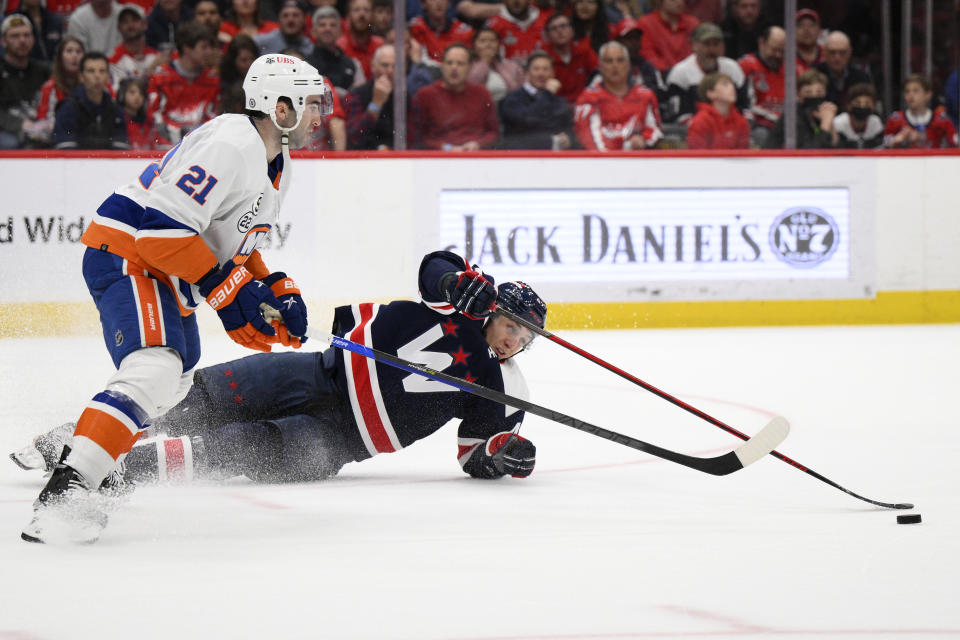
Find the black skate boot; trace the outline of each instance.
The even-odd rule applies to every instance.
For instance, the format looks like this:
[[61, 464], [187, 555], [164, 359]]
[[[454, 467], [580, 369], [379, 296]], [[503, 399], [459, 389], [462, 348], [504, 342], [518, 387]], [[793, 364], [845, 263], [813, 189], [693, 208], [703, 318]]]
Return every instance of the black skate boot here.
[[61, 461], [54, 470], [47, 484], [34, 503], [34, 517], [21, 533], [22, 540], [38, 543], [91, 543], [96, 541], [107, 523], [107, 514], [110, 509], [110, 499], [97, 491], [91, 490], [89, 484], [81, 474]]

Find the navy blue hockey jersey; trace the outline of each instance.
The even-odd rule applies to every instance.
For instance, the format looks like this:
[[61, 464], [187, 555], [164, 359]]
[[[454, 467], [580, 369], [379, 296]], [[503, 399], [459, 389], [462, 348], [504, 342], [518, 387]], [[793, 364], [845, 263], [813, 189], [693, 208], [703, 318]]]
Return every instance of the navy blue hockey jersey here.
[[[421, 302], [395, 301], [385, 305], [367, 303], [338, 307], [335, 312], [333, 332], [352, 341], [490, 388], [523, 398], [528, 396], [523, 376], [512, 359], [501, 362], [487, 344], [482, 332], [483, 322], [455, 312], [443, 299], [437, 287], [441, 274], [466, 268], [463, 259], [449, 252], [435, 252], [425, 257], [420, 270]], [[458, 459], [466, 471], [471, 471], [479, 456], [470, 462], [475, 450], [494, 434], [515, 429], [523, 419], [523, 412], [479, 397], [434, 380], [400, 370], [351, 352], [337, 350], [337, 383], [348, 397], [349, 407], [368, 456], [396, 451], [436, 431], [454, 417], [461, 420], [458, 432]]]

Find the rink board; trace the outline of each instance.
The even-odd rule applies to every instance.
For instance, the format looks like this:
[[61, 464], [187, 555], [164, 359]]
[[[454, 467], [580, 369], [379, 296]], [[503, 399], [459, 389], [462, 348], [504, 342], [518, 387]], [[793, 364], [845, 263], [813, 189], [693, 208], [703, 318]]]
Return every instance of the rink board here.
[[[960, 220], [955, 214], [959, 156], [750, 156], [742, 157], [617, 157], [321, 158], [296, 158], [293, 184], [279, 222], [263, 250], [269, 266], [294, 274], [318, 316], [328, 315], [335, 305], [360, 299], [377, 301], [416, 297], [415, 281], [421, 255], [444, 246], [467, 255], [499, 278], [529, 280], [551, 304], [551, 328], [609, 328], [960, 321]], [[95, 332], [96, 316], [80, 276], [81, 234], [112, 187], [138, 175], [148, 159], [142, 158], [0, 158], [5, 203], [0, 217], [0, 311], [0, 336]]]

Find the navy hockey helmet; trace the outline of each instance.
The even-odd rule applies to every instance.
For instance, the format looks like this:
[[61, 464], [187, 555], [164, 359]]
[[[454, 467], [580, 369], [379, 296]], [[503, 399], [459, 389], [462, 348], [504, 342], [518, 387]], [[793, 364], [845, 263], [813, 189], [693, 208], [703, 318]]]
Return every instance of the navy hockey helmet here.
[[497, 305], [509, 312], [539, 327], [544, 329], [547, 310], [547, 306], [540, 296], [528, 285], [521, 281], [501, 283], [498, 288]]

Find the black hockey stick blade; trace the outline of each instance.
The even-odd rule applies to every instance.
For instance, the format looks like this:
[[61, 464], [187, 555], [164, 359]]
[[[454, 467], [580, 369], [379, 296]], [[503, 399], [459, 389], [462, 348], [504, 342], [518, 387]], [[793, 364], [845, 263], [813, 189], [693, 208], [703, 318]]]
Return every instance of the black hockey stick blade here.
[[[542, 328], [502, 308], [496, 308], [496, 313], [565, 348], [671, 403], [678, 407], [743, 440], [748, 440], [749, 436], [729, 425], [691, 405], [619, 368]], [[776, 450], [772, 450], [768, 453], [807, 474], [855, 498], [876, 506], [892, 509], [914, 509], [913, 503], [893, 503], [874, 500], [858, 494], [844, 487]]]
[[756, 435], [735, 450], [717, 457], [705, 458], [687, 455], [648, 443], [592, 424], [519, 398], [462, 379], [343, 338], [308, 328], [308, 337], [328, 342], [333, 346], [408, 372], [438, 381], [483, 398], [522, 410], [529, 413], [604, 438], [702, 472], [720, 476], [736, 472], [763, 457], [779, 444], [789, 434], [789, 425], [783, 417], [775, 418]]

